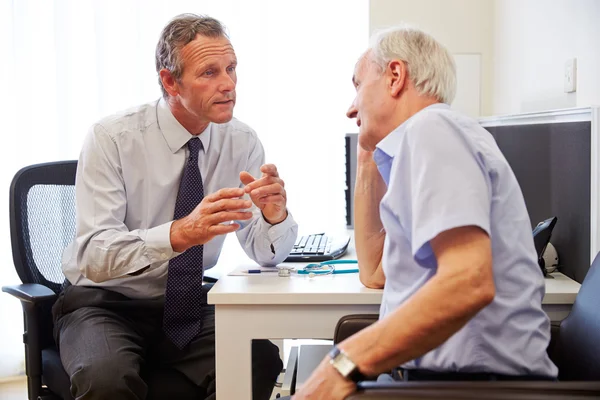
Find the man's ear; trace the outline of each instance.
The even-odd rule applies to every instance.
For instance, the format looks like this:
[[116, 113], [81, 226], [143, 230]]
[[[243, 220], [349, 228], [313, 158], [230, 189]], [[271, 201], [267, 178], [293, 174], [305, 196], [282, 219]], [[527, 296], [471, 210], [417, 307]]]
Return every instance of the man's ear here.
[[170, 96], [175, 96], [179, 94], [179, 86], [177, 81], [172, 75], [170, 71], [164, 68], [159, 71], [159, 76], [162, 83], [163, 87]]
[[386, 73], [388, 76], [388, 85], [390, 90], [390, 94], [395, 97], [400, 95], [403, 89], [406, 87], [408, 78], [406, 65], [404, 62], [397, 60], [391, 60], [387, 66]]

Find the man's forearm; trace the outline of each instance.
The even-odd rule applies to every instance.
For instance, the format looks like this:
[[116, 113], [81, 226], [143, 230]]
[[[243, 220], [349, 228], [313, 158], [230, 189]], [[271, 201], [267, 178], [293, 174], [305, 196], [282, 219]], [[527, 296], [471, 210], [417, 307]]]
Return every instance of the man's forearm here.
[[365, 286], [379, 288], [383, 287], [385, 280], [381, 264], [385, 234], [380, 218], [379, 207], [382, 198], [386, 191], [386, 186], [377, 169], [376, 164], [371, 160], [359, 162], [357, 169], [357, 175], [354, 196], [354, 219], [356, 251], [360, 269], [360, 279]]
[[107, 229], [98, 233], [90, 232], [77, 238], [80, 243], [77, 257], [80, 270], [83, 276], [97, 283], [137, 273], [154, 263], [168, 261], [173, 255], [173, 251], [169, 242], [169, 232], [171, 223], [167, 223], [145, 230], [121, 231], [117, 229]]
[[382, 320], [341, 343], [340, 348], [347, 352], [363, 373], [372, 377], [420, 356], [438, 347], [459, 330], [478, 312], [493, 300], [493, 294], [486, 285], [479, 286], [469, 273], [464, 273], [465, 277], [435, 276], [413, 296], [399, 308]]

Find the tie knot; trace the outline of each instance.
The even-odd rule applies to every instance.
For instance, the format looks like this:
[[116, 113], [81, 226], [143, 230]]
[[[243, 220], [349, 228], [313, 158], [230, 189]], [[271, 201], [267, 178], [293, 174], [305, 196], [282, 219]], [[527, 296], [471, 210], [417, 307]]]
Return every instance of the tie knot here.
[[199, 151], [202, 144], [199, 138], [198, 137], [194, 137], [188, 141], [189, 157], [192, 159], [197, 159], [198, 157]]

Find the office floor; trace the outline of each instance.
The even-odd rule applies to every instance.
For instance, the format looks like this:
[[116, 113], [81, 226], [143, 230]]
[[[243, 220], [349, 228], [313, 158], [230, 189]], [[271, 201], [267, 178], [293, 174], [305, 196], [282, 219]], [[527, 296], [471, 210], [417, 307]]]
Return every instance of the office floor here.
[[27, 392], [26, 381], [25, 377], [18, 377], [10, 380], [0, 381], [0, 400], [27, 400]]

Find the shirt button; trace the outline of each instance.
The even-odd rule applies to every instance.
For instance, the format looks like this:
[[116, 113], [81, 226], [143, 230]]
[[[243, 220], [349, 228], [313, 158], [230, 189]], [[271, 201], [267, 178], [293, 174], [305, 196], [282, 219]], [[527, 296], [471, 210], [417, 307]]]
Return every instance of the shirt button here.
[[167, 254], [165, 253], [161, 253], [161, 258], [164, 260], [168, 259], [167, 258]]

